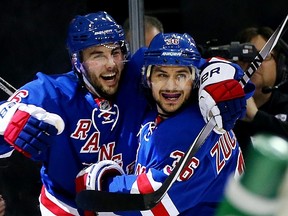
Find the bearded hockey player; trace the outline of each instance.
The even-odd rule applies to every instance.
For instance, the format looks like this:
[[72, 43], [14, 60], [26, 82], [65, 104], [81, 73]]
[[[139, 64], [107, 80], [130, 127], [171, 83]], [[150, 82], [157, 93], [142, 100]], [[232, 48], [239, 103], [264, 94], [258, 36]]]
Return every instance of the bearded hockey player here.
[[[77, 209], [75, 201], [76, 190], [75, 179], [78, 173], [87, 165], [104, 160], [111, 160], [116, 162], [129, 174], [133, 169], [137, 147], [137, 134], [140, 128], [143, 112], [146, 106], [145, 97], [138, 94], [139, 84], [141, 80], [141, 68], [143, 64], [143, 52], [139, 52], [139, 57], [130, 58], [122, 27], [116, 23], [112, 17], [105, 12], [101, 11], [83, 16], [77, 16], [71, 21], [68, 32], [67, 43], [73, 67], [73, 71], [64, 74], [48, 75], [39, 72], [34, 80], [21, 87], [16, 93], [0, 106], [0, 131], [2, 144], [0, 149], [2, 154], [15, 150], [19, 151], [33, 160], [42, 162], [41, 175], [43, 186], [39, 200], [42, 215], [57, 215], [68, 216], [83, 215], [83, 211]], [[138, 58], [142, 62], [135, 62]]]

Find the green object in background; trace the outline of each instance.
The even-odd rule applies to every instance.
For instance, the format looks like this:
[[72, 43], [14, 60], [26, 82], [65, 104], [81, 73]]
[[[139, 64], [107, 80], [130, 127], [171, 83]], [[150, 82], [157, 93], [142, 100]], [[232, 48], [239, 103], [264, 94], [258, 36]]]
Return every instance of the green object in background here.
[[216, 216], [269, 216], [276, 215], [280, 204], [278, 197], [279, 195], [279, 189], [285, 176], [288, 163], [288, 142], [279, 137], [267, 134], [259, 134], [253, 138], [253, 140], [248, 151], [248, 156], [245, 162], [245, 171], [241, 178], [237, 180], [231, 177], [227, 184], [225, 192], [225, 197], [218, 209]]

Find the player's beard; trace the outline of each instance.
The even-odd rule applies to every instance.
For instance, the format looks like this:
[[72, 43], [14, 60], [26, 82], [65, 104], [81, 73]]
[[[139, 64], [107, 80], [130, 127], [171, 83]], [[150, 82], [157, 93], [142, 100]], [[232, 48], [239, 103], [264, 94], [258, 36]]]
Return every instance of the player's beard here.
[[[116, 70], [114, 71], [115, 75], [114, 78], [110, 80], [106, 80], [102, 78], [104, 77], [98, 76], [100, 77], [93, 77], [89, 76], [90, 83], [91, 83], [94, 88], [95, 91], [102, 97], [109, 99], [114, 97], [118, 90], [121, 74], [118, 70]], [[110, 84], [108, 83], [111, 82]]]
[[167, 107], [166, 109], [167, 105], [163, 105], [163, 104], [160, 100], [156, 100], [157, 108], [159, 115], [165, 118], [166, 117], [168, 117], [176, 114], [182, 110], [190, 100], [190, 95], [189, 97], [184, 99], [184, 100], [180, 105], [179, 107], [179, 105], [173, 109], [169, 109], [168, 111]]

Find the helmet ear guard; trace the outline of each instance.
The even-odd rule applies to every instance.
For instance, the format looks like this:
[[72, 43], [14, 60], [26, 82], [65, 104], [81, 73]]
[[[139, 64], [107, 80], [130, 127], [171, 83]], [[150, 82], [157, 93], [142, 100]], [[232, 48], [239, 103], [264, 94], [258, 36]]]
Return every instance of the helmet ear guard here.
[[157, 65], [176, 66], [174, 65], [183, 66], [187, 66], [191, 70], [192, 78], [193, 80], [197, 80], [198, 74], [198, 68], [201, 56], [197, 48], [194, 40], [191, 36], [187, 34], [171, 33], [159, 33], [154, 37], [144, 55], [144, 66], [142, 72], [143, 82], [144, 86], [151, 88], [150, 78], [153, 66]]
[[145, 65], [142, 69], [143, 85], [146, 87], [151, 88], [151, 82], [150, 78], [153, 65], [148, 65], [146, 68]]
[[71, 60], [73, 68], [77, 71], [75, 72], [82, 73], [85, 71], [82, 64], [79, 62], [82, 62], [78, 59], [80, 58], [78, 54], [79, 53], [73, 53], [71, 57]]
[[194, 82], [197, 72], [198, 74], [197, 69], [197, 68], [192, 66], [192, 67], [189, 68], [191, 72], [191, 78]]

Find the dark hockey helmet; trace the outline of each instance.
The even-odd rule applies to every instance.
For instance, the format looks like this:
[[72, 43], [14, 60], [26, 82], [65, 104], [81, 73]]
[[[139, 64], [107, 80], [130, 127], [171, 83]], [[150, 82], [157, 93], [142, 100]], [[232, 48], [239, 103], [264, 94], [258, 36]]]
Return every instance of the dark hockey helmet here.
[[67, 47], [72, 58], [72, 63], [75, 68], [79, 73], [81, 70], [80, 57], [79, 52], [82, 50], [91, 46], [100, 45], [111, 43], [119, 44], [123, 53], [127, 57], [129, 56], [129, 52], [128, 45], [125, 40], [124, 31], [122, 26], [118, 25], [115, 21], [106, 11], [100, 11], [96, 13], [91, 13], [84, 16], [78, 15], [72, 20], [68, 29]]
[[186, 33], [182, 34], [176, 33], [159, 33], [154, 37], [144, 55], [143, 79], [144, 85], [150, 86], [150, 80], [151, 70], [154, 65], [164, 65], [183, 66], [187, 66], [191, 68], [192, 75], [197, 77], [198, 77], [198, 68], [200, 61], [201, 57], [200, 53], [197, 48], [194, 40], [191, 36]]

